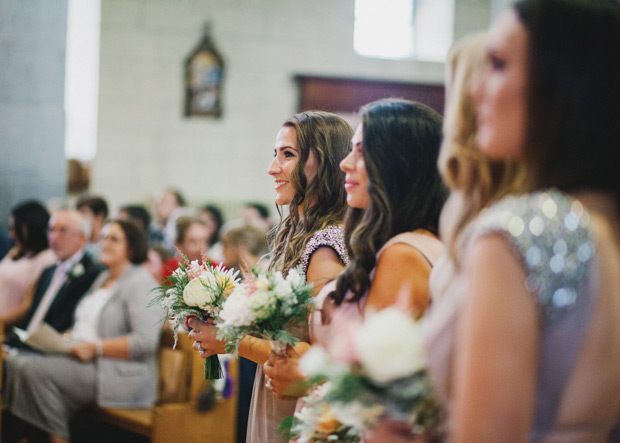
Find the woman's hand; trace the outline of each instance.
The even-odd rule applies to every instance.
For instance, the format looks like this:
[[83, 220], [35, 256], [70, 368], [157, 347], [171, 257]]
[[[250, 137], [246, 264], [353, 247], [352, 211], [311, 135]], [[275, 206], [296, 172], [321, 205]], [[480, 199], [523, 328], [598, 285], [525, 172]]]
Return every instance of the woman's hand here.
[[305, 395], [308, 388], [305, 377], [298, 371], [299, 355], [290, 345], [287, 349], [287, 355], [283, 356], [279, 355], [272, 351], [270, 352], [268, 360], [263, 366], [266, 382], [266, 388], [273, 392], [279, 398], [285, 400], [295, 399]]
[[188, 335], [189, 339], [194, 341], [193, 348], [197, 350], [202, 358], [206, 358], [212, 355], [219, 354], [226, 354], [224, 343], [216, 338], [216, 326], [212, 322], [199, 320], [195, 318], [189, 318], [187, 323], [192, 329]]
[[91, 361], [96, 357], [97, 351], [97, 345], [93, 342], [80, 342], [74, 346], [69, 350], [69, 354], [75, 358], [83, 362], [87, 362]]

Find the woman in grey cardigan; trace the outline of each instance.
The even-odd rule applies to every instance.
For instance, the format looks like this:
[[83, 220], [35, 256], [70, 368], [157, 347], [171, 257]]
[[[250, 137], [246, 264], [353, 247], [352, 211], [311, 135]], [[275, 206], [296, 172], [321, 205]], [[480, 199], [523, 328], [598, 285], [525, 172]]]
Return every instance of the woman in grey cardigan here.
[[68, 355], [19, 354], [9, 359], [6, 367], [5, 408], [15, 416], [49, 433], [51, 442], [66, 442], [69, 437], [69, 420], [78, 409], [88, 404], [96, 403], [101, 406], [126, 407], [149, 407], [156, 401], [156, 355], [164, 314], [158, 307], [148, 307], [149, 293], [157, 284], [146, 270], [138, 265], [146, 259], [146, 241], [144, 233], [132, 223], [121, 221], [111, 221], [105, 226], [101, 243], [101, 262], [108, 268], [94, 283], [92, 288], [77, 306], [71, 339], [74, 344]]

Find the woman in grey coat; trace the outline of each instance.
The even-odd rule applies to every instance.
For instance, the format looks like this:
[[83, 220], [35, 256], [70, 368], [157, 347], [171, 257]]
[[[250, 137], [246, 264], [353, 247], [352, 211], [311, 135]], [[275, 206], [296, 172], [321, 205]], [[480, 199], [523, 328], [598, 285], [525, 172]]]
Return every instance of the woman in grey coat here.
[[51, 442], [66, 442], [69, 437], [69, 420], [78, 409], [88, 404], [112, 407], [149, 407], [156, 401], [156, 355], [164, 314], [158, 307], [149, 307], [149, 293], [158, 284], [140, 264], [146, 259], [146, 241], [144, 233], [134, 224], [122, 221], [111, 221], [105, 226], [101, 243], [101, 261], [107, 268], [77, 306], [71, 337], [72, 347], [67, 355], [19, 354], [9, 359], [6, 366], [5, 409], [19, 418], [49, 433]]

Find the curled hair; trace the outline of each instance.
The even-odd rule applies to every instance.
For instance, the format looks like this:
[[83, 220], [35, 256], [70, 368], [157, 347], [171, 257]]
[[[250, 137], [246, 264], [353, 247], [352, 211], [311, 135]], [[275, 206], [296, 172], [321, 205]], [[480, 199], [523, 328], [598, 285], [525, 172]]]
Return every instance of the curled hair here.
[[[297, 265], [303, 253], [306, 244], [317, 230], [323, 229], [330, 225], [341, 224], [346, 210], [346, 193], [344, 189], [344, 174], [338, 166], [347, 153], [353, 133], [352, 129], [346, 121], [337, 115], [320, 111], [309, 111], [296, 114], [283, 123], [283, 127], [290, 127], [296, 129], [296, 140], [300, 155], [298, 162], [291, 175], [290, 180], [295, 189], [295, 195], [289, 206], [289, 212], [274, 229], [275, 233], [273, 255], [268, 269], [277, 269], [286, 272]], [[313, 180], [309, 181], [305, 175], [304, 168], [312, 153], [316, 156], [317, 172]], [[283, 216], [279, 206], [277, 211]], [[303, 218], [299, 215], [302, 208]]]
[[524, 0], [515, 4], [514, 10], [528, 33], [529, 52], [527, 104], [528, 118], [526, 130], [525, 160], [532, 189], [541, 189], [553, 186], [568, 192], [578, 189], [588, 189], [615, 194], [620, 212], [620, 181], [617, 176], [617, 164], [613, 160], [620, 145], [620, 126], [617, 121], [620, 98], [620, 2], [608, 0]]
[[364, 209], [349, 209], [345, 223], [345, 235], [351, 258], [350, 266], [338, 277], [336, 289], [330, 295], [336, 304], [341, 304], [348, 289], [354, 294], [348, 301], [357, 302], [370, 288], [369, 274], [376, 264], [376, 253], [392, 237], [400, 233], [423, 229], [437, 234], [440, 211], [447, 196], [447, 189], [443, 183], [436, 166], [442, 136], [441, 131], [442, 118], [437, 112], [422, 104], [404, 100], [384, 99], [366, 105], [360, 110], [363, 131], [362, 150], [368, 182], [369, 205]]
[[216, 243], [220, 240], [220, 231], [224, 222], [224, 218], [222, 212], [216, 205], [211, 204], [207, 204], [201, 207], [200, 211], [209, 213], [215, 223], [215, 229], [211, 235], [209, 239], [209, 244], [212, 245]]
[[11, 215], [13, 219], [14, 233], [16, 239], [21, 248], [12, 259], [16, 260], [29, 253], [35, 255], [48, 248], [48, 243], [47, 230], [50, 217], [49, 213], [43, 205], [36, 201], [27, 201], [19, 204], [11, 209]]
[[448, 55], [445, 116], [443, 130], [444, 136], [438, 162], [440, 173], [448, 186], [463, 198], [454, 215], [451, 210], [457, 203], [459, 197], [452, 197], [446, 207], [450, 214], [442, 217], [440, 226], [441, 236], [447, 247], [450, 256], [458, 266], [457, 252], [461, 247], [461, 234], [465, 228], [486, 206], [508, 194], [521, 191], [525, 186], [523, 169], [514, 162], [490, 160], [479, 151], [475, 142], [477, 127], [474, 101], [471, 95], [472, 83], [476, 81], [485, 60], [486, 33], [479, 33], [467, 37], [455, 44]]

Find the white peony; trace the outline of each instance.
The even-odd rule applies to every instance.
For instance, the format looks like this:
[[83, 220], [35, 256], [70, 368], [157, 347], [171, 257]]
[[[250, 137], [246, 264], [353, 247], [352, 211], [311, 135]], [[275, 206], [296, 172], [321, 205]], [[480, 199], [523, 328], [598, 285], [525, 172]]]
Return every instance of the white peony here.
[[289, 271], [286, 279], [291, 286], [293, 287], [297, 287], [305, 283], [305, 278], [298, 273], [296, 269], [290, 269]]
[[370, 377], [379, 382], [386, 382], [408, 376], [425, 367], [425, 361], [422, 338], [422, 323], [414, 320], [410, 315], [395, 308], [387, 308], [376, 313], [369, 315], [358, 331], [355, 337], [355, 347], [360, 361], [364, 369]]
[[251, 308], [255, 313], [257, 319], [261, 320], [269, 318], [274, 312], [276, 308], [277, 303], [277, 299], [274, 292], [266, 290], [259, 289], [254, 292], [250, 298], [249, 303]]
[[224, 301], [222, 310], [219, 315], [222, 320], [222, 326], [247, 326], [252, 324], [255, 320], [255, 314], [250, 307], [248, 294], [246, 292], [246, 287], [240, 285], [234, 290], [228, 298]]
[[188, 283], [184, 289], [183, 294], [183, 299], [188, 306], [197, 307], [202, 309], [206, 309], [206, 306], [214, 301], [214, 297], [212, 292], [205, 288], [200, 278], [195, 278]]
[[307, 376], [324, 375], [331, 379], [341, 376], [348, 371], [347, 365], [341, 362], [334, 361], [323, 347], [316, 345], [310, 348], [306, 353], [304, 353], [299, 362], [299, 369], [301, 373]]

